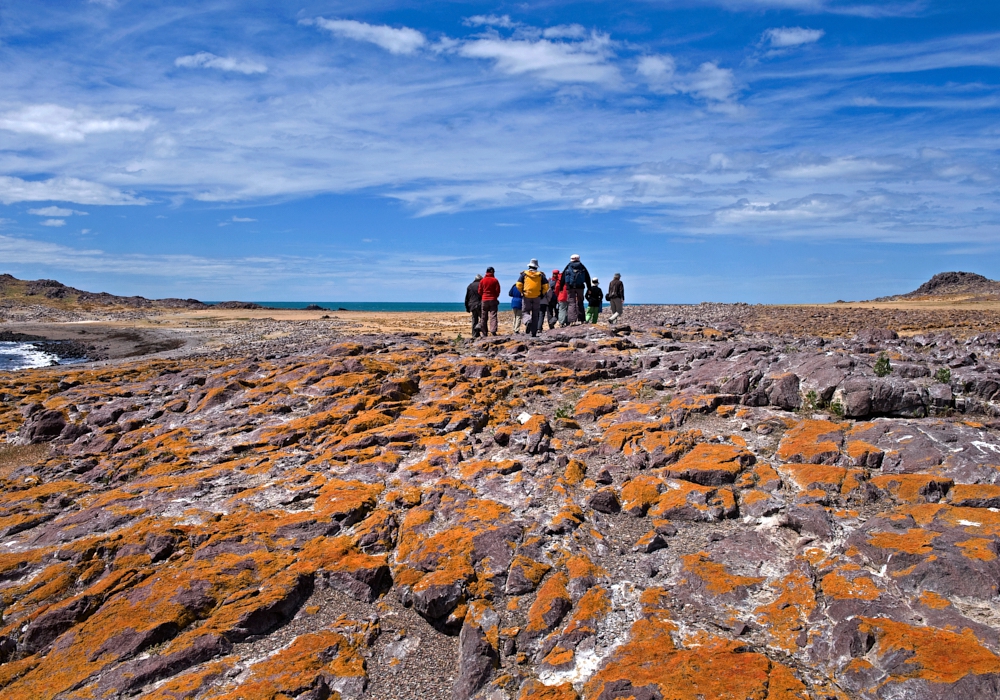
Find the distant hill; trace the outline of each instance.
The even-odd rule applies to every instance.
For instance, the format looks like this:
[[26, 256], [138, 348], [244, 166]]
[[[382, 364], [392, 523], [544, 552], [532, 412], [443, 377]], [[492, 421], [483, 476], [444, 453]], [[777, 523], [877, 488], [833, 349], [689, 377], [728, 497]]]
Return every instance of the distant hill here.
[[875, 299], [874, 301], [886, 301], [932, 299], [946, 298], [955, 300], [976, 301], [985, 301], [1000, 300], [1000, 282], [996, 281], [975, 273], [954, 271], [936, 274], [929, 280], [916, 289], [908, 293]]
[[[0, 306], [39, 305], [65, 309], [80, 308], [129, 308], [134, 309], [161, 308], [184, 309], [207, 309], [209, 305], [195, 299], [168, 298], [151, 300], [141, 296], [120, 296], [102, 292], [94, 293], [67, 286], [57, 281], [45, 279], [35, 280], [20, 280], [9, 274], [0, 274]], [[225, 302], [211, 306], [217, 308], [263, 308], [256, 304], [244, 302]]]

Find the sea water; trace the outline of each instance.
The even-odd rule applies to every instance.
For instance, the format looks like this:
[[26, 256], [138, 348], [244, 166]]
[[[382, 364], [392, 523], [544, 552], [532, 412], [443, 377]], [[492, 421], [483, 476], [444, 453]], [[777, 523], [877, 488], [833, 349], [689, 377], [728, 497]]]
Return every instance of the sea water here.
[[29, 342], [20, 342], [0, 341], [0, 371], [45, 367], [59, 363], [59, 357], [52, 353], [41, 350]]
[[465, 312], [464, 303], [436, 302], [328, 302], [316, 301], [312, 302], [270, 301], [253, 302], [265, 306], [281, 309], [302, 309], [309, 305], [314, 304], [319, 306], [326, 310], [335, 311], [339, 309], [345, 309], [349, 311], [384, 312]]

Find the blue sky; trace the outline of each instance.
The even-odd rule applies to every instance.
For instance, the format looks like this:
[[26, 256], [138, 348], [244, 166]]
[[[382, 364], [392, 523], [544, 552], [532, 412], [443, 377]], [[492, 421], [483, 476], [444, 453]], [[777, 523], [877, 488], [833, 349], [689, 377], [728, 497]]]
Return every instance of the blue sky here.
[[824, 0], [649, 0], [637, 2], [295, 2], [56, 0], [4, 3], [0, 18], [0, 271], [117, 293], [216, 299], [457, 301], [474, 273], [492, 264], [505, 284], [534, 256], [545, 269], [562, 268], [574, 252], [602, 279], [621, 271], [630, 302], [803, 302], [866, 298], [910, 290], [935, 272], [961, 268], [1000, 279], [1000, 10], [996, 2]]

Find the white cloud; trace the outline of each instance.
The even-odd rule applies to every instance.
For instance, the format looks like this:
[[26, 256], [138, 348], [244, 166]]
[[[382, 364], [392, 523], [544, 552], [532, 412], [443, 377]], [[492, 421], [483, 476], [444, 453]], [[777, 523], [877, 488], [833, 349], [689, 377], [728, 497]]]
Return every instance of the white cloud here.
[[233, 222], [241, 223], [256, 222], [258, 219], [237, 216], [233, 216], [232, 219]]
[[102, 184], [69, 177], [59, 177], [41, 181], [30, 181], [8, 176], [0, 176], [0, 202], [7, 204], [36, 201], [61, 201], [89, 205], [135, 205], [149, 203], [146, 199], [128, 194]]
[[618, 75], [618, 69], [611, 64], [611, 41], [607, 35], [593, 34], [588, 40], [577, 42], [561, 42], [546, 40], [487, 38], [473, 40], [465, 43], [457, 50], [460, 55], [470, 58], [493, 60], [497, 69], [504, 73], [512, 75], [532, 74], [544, 79], [560, 82], [612, 82]]
[[463, 23], [468, 26], [491, 26], [509, 29], [519, 26], [521, 24], [511, 20], [509, 15], [498, 16], [490, 13], [490, 15], [476, 15], [464, 19]]
[[200, 52], [195, 54], [180, 57], [175, 60], [175, 65], [179, 67], [194, 68], [211, 68], [229, 72], [237, 72], [248, 75], [268, 72], [267, 66], [257, 61], [236, 59], [231, 57], [221, 57], [208, 52]]
[[54, 104], [25, 105], [18, 109], [0, 114], [0, 129], [19, 133], [45, 136], [57, 141], [72, 142], [82, 142], [87, 135], [117, 132], [143, 132], [156, 121], [149, 118], [130, 119], [125, 117], [103, 118], [87, 116], [79, 110], [64, 107]]
[[856, 106], [877, 106], [879, 103], [876, 98], [868, 97], [856, 97], [852, 99], [852, 103]]
[[53, 217], [66, 217], [71, 216], [75, 210], [62, 208], [55, 206], [35, 209], [29, 209], [28, 213], [36, 216]]
[[425, 36], [417, 30], [408, 27], [396, 28], [385, 25], [373, 25], [352, 20], [330, 20], [319, 17], [314, 20], [300, 20], [302, 24], [313, 24], [334, 34], [355, 40], [369, 42], [377, 45], [393, 54], [413, 54], [427, 43]]
[[831, 159], [813, 163], [800, 164], [778, 169], [773, 174], [796, 179], [820, 179], [873, 176], [879, 176], [899, 171], [901, 166], [895, 164], [862, 158], [843, 157], [845, 158]]
[[735, 84], [735, 77], [732, 70], [719, 67], [715, 62], [707, 62], [700, 65], [698, 70], [679, 79], [675, 84], [676, 88], [683, 92], [692, 94], [703, 99], [723, 105], [732, 103], [735, 98], [736, 89]]
[[542, 33], [543, 37], [550, 39], [557, 39], [561, 38], [570, 39], [584, 39], [587, 35], [586, 29], [582, 25], [576, 24], [571, 24], [567, 25], [559, 25], [547, 28]]
[[765, 31], [762, 38], [771, 47], [777, 49], [782, 49], [816, 42], [825, 34], [824, 30], [816, 30], [798, 27], [784, 27], [780, 28], [772, 28]]
[[48, 227], [61, 227], [66, 225], [66, 221], [62, 219], [48, 219], [40, 223], [40, 225]]
[[623, 205], [623, 201], [618, 197], [613, 195], [603, 194], [596, 197], [589, 197], [585, 199], [580, 203], [579, 208], [583, 209], [602, 210], [610, 210], [619, 208]]
[[636, 69], [639, 75], [643, 76], [651, 88], [658, 92], [673, 94], [677, 92], [673, 85], [676, 71], [676, 63], [673, 57], [669, 55], [653, 55], [642, 57], [639, 61]]
[[675, 59], [669, 55], [650, 55], [640, 58], [635, 71], [644, 79], [653, 91], [664, 94], [686, 93], [707, 101], [712, 107], [721, 111], [732, 111], [737, 110], [735, 77], [732, 70], [720, 67], [714, 62], [702, 63], [696, 71], [689, 73], [684, 73], [678, 70]]

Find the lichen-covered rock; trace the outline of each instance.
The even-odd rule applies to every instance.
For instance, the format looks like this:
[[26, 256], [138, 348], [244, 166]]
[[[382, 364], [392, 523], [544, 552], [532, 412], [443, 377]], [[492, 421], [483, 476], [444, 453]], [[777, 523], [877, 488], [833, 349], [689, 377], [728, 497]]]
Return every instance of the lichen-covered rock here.
[[[0, 559], [0, 695], [15, 700], [147, 697], [159, 700], [235, 698], [461, 698], [545, 700], [726, 697], [787, 698], [991, 697], [998, 694], [1000, 628], [993, 610], [1000, 582], [1000, 434], [995, 336], [849, 339], [764, 335], [718, 319], [687, 322], [685, 314], [716, 314], [710, 305], [618, 330], [588, 325], [550, 331], [527, 343], [495, 338], [460, 344], [429, 336], [388, 336], [302, 342], [261, 338], [210, 355], [43, 369], [0, 375], [0, 532], [5, 537]], [[875, 378], [871, 353], [891, 352], [894, 373]], [[934, 374], [951, 367], [950, 399]]]

